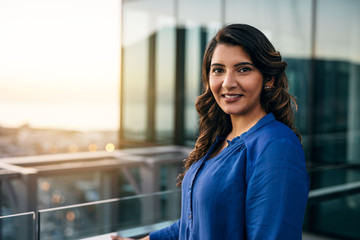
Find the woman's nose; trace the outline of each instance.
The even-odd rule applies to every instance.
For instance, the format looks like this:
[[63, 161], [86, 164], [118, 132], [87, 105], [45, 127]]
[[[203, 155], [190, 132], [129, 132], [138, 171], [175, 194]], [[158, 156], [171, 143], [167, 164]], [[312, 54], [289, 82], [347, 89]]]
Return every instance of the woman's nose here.
[[223, 81], [222, 86], [223, 87], [227, 89], [230, 89], [236, 87], [236, 80], [233, 74], [234, 73], [228, 72], [227, 72], [224, 77]]

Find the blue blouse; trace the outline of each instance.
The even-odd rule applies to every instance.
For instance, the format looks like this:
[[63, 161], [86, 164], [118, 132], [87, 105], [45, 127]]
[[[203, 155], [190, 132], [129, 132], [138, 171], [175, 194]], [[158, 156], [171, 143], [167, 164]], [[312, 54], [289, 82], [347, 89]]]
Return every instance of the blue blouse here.
[[219, 136], [206, 155], [192, 165], [185, 175], [182, 184], [182, 203], [181, 218], [175, 223], [168, 227], [150, 234], [150, 240], [194, 239], [209, 240], [213, 239], [264, 240], [297, 240], [302, 238], [302, 224], [306, 207], [309, 188], [309, 179], [306, 169], [303, 149], [299, 140], [292, 130], [285, 125], [275, 119], [274, 115], [270, 113], [264, 117], [248, 131], [228, 142], [228, 146], [216, 156], [209, 160], [209, 156], [224, 139]]

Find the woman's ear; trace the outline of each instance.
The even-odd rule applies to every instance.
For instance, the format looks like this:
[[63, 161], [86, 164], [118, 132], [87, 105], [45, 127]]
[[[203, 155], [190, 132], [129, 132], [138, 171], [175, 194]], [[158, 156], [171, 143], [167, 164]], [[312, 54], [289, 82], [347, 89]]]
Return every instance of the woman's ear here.
[[274, 83], [275, 79], [274, 77], [270, 77], [265, 81], [264, 88], [267, 89], [274, 88]]

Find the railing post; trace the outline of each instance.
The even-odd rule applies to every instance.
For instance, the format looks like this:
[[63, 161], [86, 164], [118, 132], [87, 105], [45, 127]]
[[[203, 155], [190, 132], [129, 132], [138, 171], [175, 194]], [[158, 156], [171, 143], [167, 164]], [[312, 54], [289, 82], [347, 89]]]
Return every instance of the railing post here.
[[[117, 198], [119, 195], [118, 184], [119, 170], [117, 169], [112, 169], [114, 170], [103, 171], [101, 174], [101, 185], [100, 183], [102, 199], [108, 199]], [[113, 211], [113, 209], [117, 209], [119, 207], [112, 205], [118, 203], [108, 203], [110, 204], [105, 204], [105, 206], [103, 210], [103, 213], [100, 218], [98, 222], [101, 225], [99, 226], [102, 230], [103, 228], [103, 232], [111, 232], [115, 230], [117, 229], [112, 229], [117, 223], [118, 212], [117, 211]]]
[[[17, 197], [18, 195], [17, 204], [17, 210], [19, 213], [24, 212], [28, 212], [32, 211], [37, 212], [37, 204], [38, 200], [37, 195], [38, 195], [37, 190], [37, 183], [38, 177], [36, 172], [32, 173], [27, 173], [22, 175], [22, 183], [17, 190]], [[34, 224], [35, 219], [28, 219], [25, 226], [22, 229], [22, 231], [18, 231], [17, 233], [16, 239], [27, 239], [31, 236], [35, 236], [34, 230], [34, 226], [36, 226], [36, 223]]]
[[[146, 161], [146, 164], [140, 167], [142, 194], [148, 194], [153, 193], [159, 191], [159, 187], [160, 169], [159, 165], [152, 161]], [[158, 200], [158, 196], [155, 195], [149, 198], [143, 198], [141, 202], [141, 220], [142, 224], [146, 225], [150, 223], [159, 218], [160, 209], [159, 208], [160, 204]]]

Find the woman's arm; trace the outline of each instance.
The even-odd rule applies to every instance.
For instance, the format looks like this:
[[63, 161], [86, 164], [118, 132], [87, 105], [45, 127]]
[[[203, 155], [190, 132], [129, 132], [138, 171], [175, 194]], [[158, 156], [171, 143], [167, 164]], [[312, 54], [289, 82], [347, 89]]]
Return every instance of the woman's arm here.
[[245, 216], [246, 222], [246, 230], [249, 240], [258, 240], [262, 239], [273, 240], [281, 240], [296, 239], [301, 240], [303, 219], [307, 202], [309, 187], [308, 175], [307, 175], [303, 150], [292, 143], [287, 141], [277, 141], [269, 144], [258, 159], [255, 160], [252, 173], [248, 181], [246, 201], [246, 212]]

